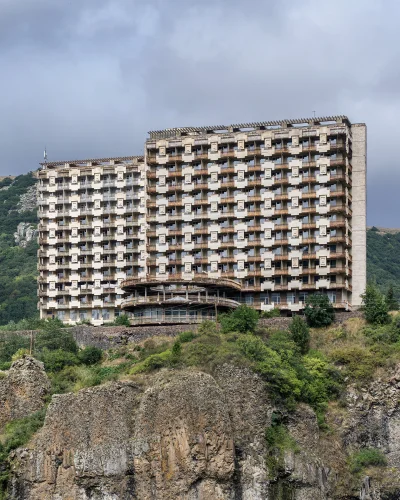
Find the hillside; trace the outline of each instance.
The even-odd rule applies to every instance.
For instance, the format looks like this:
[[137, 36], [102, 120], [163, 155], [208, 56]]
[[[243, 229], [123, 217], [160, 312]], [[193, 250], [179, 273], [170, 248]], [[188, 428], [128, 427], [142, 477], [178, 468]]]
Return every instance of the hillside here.
[[37, 245], [35, 241], [28, 242], [25, 248], [16, 244], [14, 235], [20, 223], [32, 223], [35, 227], [37, 223], [37, 212], [32, 199], [34, 187], [36, 180], [31, 173], [13, 178], [4, 178], [0, 182], [0, 324], [5, 324], [12, 320], [17, 321], [23, 318], [32, 316], [37, 313], [36, 273]]
[[12, 500], [96, 499], [169, 500], [392, 500], [400, 498], [400, 442], [398, 438], [400, 421], [400, 314], [385, 325], [373, 326], [358, 316], [322, 329], [311, 329], [309, 351], [294, 333], [293, 322], [289, 330], [272, 321], [267, 328], [251, 327], [248, 321], [234, 331], [218, 332], [212, 322], [204, 322], [197, 332], [184, 332], [168, 338], [157, 336], [104, 351], [76, 346], [71, 330], [60, 329], [55, 321], [48, 322], [34, 339], [33, 357], [18, 348], [30, 346], [29, 338], [7, 334], [0, 350], [0, 362], [4, 371], [0, 371], [0, 498]]
[[400, 301], [400, 232], [395, 230], [379, 230], [376, 228], [372, 228], [367, 231], [367, 271], [368, 279], [376, 282], [382, 292], [386, 292], [389, 286], [393, 285], [396, 298]]

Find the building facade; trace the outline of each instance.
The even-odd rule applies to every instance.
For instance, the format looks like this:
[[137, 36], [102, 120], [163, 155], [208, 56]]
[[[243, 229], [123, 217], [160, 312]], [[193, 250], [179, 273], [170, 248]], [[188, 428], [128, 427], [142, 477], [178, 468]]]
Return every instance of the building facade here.
[[86, 318], [96, 324], [111, 320], [122, 311], [130, 314], [133, 324], [168, 322], [194, 322], [215, 317], [219, 312], [245, 303], [262, 311], [277, 307], [288, 314], [303, 309], [307, 294], [326, 293], [337, 309], [348, 310], [359, 306], [366, 282], [366, 128], [364, 124], [351, 124], [345, 116], [331, 117], [207, 127], [191, 127], [150, 132], [143, 157], [95, 160], [80, 162], [45, 163], [39, 173], [40, 248], [39, 253], [39, 306], [42, 317], [57, 315], [67, 323]]

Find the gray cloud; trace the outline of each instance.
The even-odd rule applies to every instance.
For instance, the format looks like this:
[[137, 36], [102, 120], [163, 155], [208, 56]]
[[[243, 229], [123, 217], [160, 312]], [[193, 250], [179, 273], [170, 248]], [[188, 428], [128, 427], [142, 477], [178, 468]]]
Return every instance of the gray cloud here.
[[164, 127], [311, 116], [314, 109], [318, 115], [347, 114], [352, 121], [366, 122], [368, 126], [369, 191], [368, 196], [369, 224], [400, 226], [397, 216], [400, 206], [393, 179], [397, 179], [397, 127], [400, 98], [400, 56], [397, 20], [400, 13], [400, 5], [395, 0], [339, 0], [329, 3], [313, 0], [283, 0], [135, 0], [0, 0], [0, 132], [1, 174], [22, 173], [36, 168], [46, 143], [50, 159], [140, 154], [147, 131]]

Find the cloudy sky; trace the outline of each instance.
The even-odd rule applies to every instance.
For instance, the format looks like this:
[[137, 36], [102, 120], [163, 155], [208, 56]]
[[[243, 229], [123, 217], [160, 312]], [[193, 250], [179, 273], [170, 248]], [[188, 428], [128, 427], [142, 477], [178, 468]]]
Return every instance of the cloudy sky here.
[[400, 228], [400, 167], [397, 156], [400, 130], [400, 33], [398, 26], [400, 3], [394, 0], [336, 0], [332, 2], [312, 0], [0, 0], [0, 175], [24, 173], [36, 169], [46, 144], [50, 160], [141, 154], [147, 131], [176, 126], [218, 124], [300, 117], [345, 114], [354, 122], [366, 122], [368, 127], [368, 224]]

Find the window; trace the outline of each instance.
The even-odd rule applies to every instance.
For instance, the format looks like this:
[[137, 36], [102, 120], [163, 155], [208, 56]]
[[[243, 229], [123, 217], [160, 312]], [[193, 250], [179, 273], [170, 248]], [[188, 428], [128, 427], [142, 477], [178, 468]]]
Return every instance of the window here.
[[322, 175], [326, 175], [327, 173], [327, 165], [323, 164], [325, 165], [320, 165], [320, 174]]
[[213, 172], [212, 174], [211, 172], [211, 181], [212, 183], [217, 182], [218, 182], [218, 174], [217, 172]]
[[270, 199], [265, 199], [264, 205], [265, 207], [265, 209], [271, 209], [272, 207], [272, 200]]
[[77, 184], [78, 180], [78, 176], [76, 175], [72, 175], [71, 179], [71, 183], [73, 184]]
[[238, 149], [239, 151], [244, 150], [245, 143], [244, 140], [238, 140]]
[[185, 233], [185, 243], [191, 243], [192, 241], [192, 234], [190, 233]]
[[243, 170], [239, 170], [238, 172], [238, 176], [237, 177], [238, 181], [243, 181], [245, 178], [245, 172]]
[[159, 149], [159, 155], [161, 156], [165, 156], [166, 154], [166, 147], [164, 146], [160, 146]]
[[326, 267], [327, 265], [327, 260], [326, 256], [321, 256], [319, 260], [319, 263], [320, 267]]
[[185, 154], [191, 154], [192, 150], [192, 146], [190, 144], [186, 144], [185, 147]]
[[185, 174], [185, 184], [190, 184], [191, 182], [191, 174]]
[[270, 228], [266, 228], [268, 229], [265, 229], [265, 239], [271, 239], [272, 237], [272, 232]]
[[299, 168], [298, 166], [294, 166], [293, 168], [292, 166], [292, 176], [294, 177], [298, 177], [299, 175]]
[[159, 244], [165, 244], [166, 242], [166, 236], [165, 234], [161, 234], [159, 237]]
[[120, 171], [118, 172], [117, 173], [117, 180], [122, 181], [124, 178], [124, 173]]
[[264, 268], [267, 269], [271, 269], [272, 267], [272, 259], [265, 259], [264, 262]]
[[327, 202], [327, 200], [326, 195], [321, 195], [319, 199], [319, 202], [320, 206], [326, 206]]
[[299, 235], [299, 228], [297, 227], [293, 227], [292, 230], [292, 236], [293, 238], [297, 238]]
[[159, 185], [161, 186], [165, 186], [166, 182], [166, 176], [164, 175], [160, 175], [159, 178]]
[[299, 136], [292, 136], [292, 146], [295, 147], [299, 146]]
[[268, 149], [272, 147], [272, 139], [270, 138], [266, 138], [264, 142], [264, 145], [266, 149]]
[[266, 170], [265, 168], [265, 178], [266, 178], [270, 179], [272, 176], [272, 170], [271, 168], [267, 168]]
[[238, 240], [244, 240], [245, 238], [245, 234], [244, 230], [239, 230], [237, 234], [238, 234]]
[[245, 268], [245, 262], [243, 260], [239, 260], [241, 261], [238, 261], [237, 267], [238, 271], [243, 271]]
[[216, 202], [211, 202], [211, 211], [213, 212], [217, 212], [218, 210], [218, 203]]
[[218, 143], [214, 142], [212, 143], [211, 144], [211, 152], [214, 153], [214, 152], [218, 152]]
[[159, 273], [161, 274], [165, 274], [166, 270], [166, 266], [163, 262], [162, 264], [159, 264]]
[[184, 268], [186, 273], [190, 273], [192, 271], [192, 267], [191, 263], [185, 263], [185, 268]]
[[214, 242], [218, 241], [218, 232], [213, 231], [212, 233], [211, 231], [211, 238], [210, 238], [212, 242]]
[[325, 225], [321, 225], [323, 226], [320, 226], [319, 231], [320, 236], [326, 236], [327, 234], [327, 227]]
[[299, 205], [299, 199], [298, 197], [294, 197], [291, 199], [292, 205], [293, 208], [297, 208]]
[[243, 211], [245, 208], [245, 204], [244, 200], [238, 200], [237, 205], [238, 212], [239, 211]]
[[192, 206], [189, 202], [189, 204], [185, 204], [185, 212], [186, 214], [190, 214], [192, 210]]
[[159, 208], [159, 214], [161, 215], [165, 215], [166, 213], [166, 206], [164, 205], [160, 205]]
[[292, 264], [292, 268], [298, 268], [299, 266], [299, 259], [297, 257], [293, 257], [291, 262]]
[[212, 272], [216, 272], [218, 269], [218, 262], [211, 262], [211, 270]]

